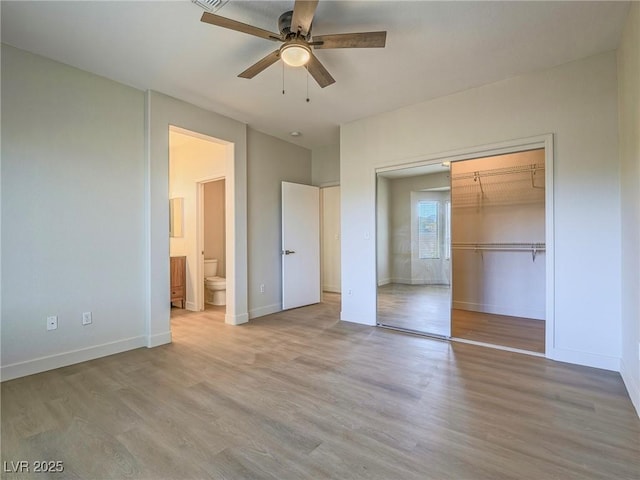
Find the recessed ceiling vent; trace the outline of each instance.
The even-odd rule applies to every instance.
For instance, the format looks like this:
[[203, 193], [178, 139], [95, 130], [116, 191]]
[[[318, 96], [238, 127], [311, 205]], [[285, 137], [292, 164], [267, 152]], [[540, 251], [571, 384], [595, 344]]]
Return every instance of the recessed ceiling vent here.
[[205, 10], [209, 12], [216, 12], [226, 4], [230, 0], [192, 0], [192, 2]]

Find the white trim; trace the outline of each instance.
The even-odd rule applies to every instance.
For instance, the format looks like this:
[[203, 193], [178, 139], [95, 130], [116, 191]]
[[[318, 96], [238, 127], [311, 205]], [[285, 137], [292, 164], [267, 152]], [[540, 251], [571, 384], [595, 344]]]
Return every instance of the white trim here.
[[79, 349], [16, 363], [2, 366], [0, 376], [3, 382], [5, 381], [67, 366], [130, 350], [147, 346], [147, 338], [144, 336], [138, 336]]
[[328, 182], [324, 182], [317, 185], [316, 186], [322, 189], [322, 188], [326, 188], [331, 187], [340, 186], [340, 182], [338, 181], [330, 181]]
[[198, 139], [215, 143], [224, 146], [228, 146], [229, 142], [212, 136], [200, 133], [196, 131], [187, 129], [171, 124], [170, 127], [170, 131], [184, 135], [190, 136]]
[[413, 283], [413, 279], [409, 278], [398, 278], [392, 277], [394, 278], [391, 278], [389, 283], [398, 284], [408, 285], [412, 285]]
[[172, 335], [171, 331], [167, 331], [162, 333], [156, 334], [148, 337], [146, 344], [147, 348], [152, 348], [166, 344], [172, 343]]
[[196, 302], [192, 302], [186, 301], [185, 304], [185, 310], [187, 310], [197, 312], [203, 310], [198, 308]]
[[493, 156], [540, 148], [546, 148], [547, 144], [552, 145], [553, 139], [553, 134], [544, 134], [542, 135], [484, 145], [463, 148], [450, 151], [418, 156], [404, 159], [399, 163], [392, 161], [382, 164], [374, 168], [374, 179], [378, 173], [410, 168], [430, 165], [440, 163], [445, 160], [450, 161], [456, 161], [465, 160], [489, 156]]
[[282, 306], [280, 303], [255, 308], [249, 311], [249, 319], [257, 318], [275, 313], [282, 312]]
[[[144, 141], [145, 145], [144, 182], [144, 202], [145, 216], [144, 220], [145, 236], [145, 259], [144, 263], [145, 275], [145, 297], [144, 301], [145, 309], [145, 334], [148, 338], [151, 331], [152, 325], [151, 319], [152, 315], [152, 275], [151, 262], [153, 257], [152, 252], [151, 234], [152, 216], [151, 182], [152, 174], [151, 149], [151, 130], [150, 125], [151, 117], [150, 104], [151, 106], [150, 93], [148, 89], [145, 93], [145, 137]], [[168, 297], [170, 302], [170, 291]]]
[[471, 340], [456, 337], [452, 337], [448, 340], [455, 342], [462, 343], [484, 347], [494, 348], [493, 349], [505, 351], [533, 356], [543, 358], [546, 356], [541, 353], [504, 346]]
[[324, 285], [322, 288], [323, 292], [337, 293], [341, 293], [340, 287], [335, 285]]
[[640, 384], [637, 383], [632, 374], [629, 370], [624, 361], [624, 359], [621, 359], [620, 364], [620, 373], [627, 390], [632, 403], [634, 406], [639, 417], [640, 417]]
[[620, 358], [610, 356], [595, 354], [567, 349], [553, 349], [547, 351], [546, 357], [558, 361], [608, 370], [619, 372], [620, 370]]
[[225, 314], [225, 323], [231, 325], [240, 325], [248, 322], [249, 320], [249, 313], [244, 313], [246, 314], [236, 315]]

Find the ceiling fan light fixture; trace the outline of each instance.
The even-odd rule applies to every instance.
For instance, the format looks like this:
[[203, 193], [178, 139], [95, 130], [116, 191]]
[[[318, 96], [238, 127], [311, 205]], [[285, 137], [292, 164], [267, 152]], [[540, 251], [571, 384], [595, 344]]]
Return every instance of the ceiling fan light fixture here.
[[297, 67], [304, 66], [309, 60], [311, 56], [310, 49], [305, 45], [296, 42], [283, 45], [281, 48], [280, 53], [281, 58], [288, 66]]

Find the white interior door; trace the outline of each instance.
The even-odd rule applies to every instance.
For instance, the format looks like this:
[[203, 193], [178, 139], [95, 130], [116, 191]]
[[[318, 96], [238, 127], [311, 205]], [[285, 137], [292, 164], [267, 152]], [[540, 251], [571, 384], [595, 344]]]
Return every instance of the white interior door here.
[[283, 309], [289, 309], [320, 302], [320, 227], [319, 188], [313, 186], [282, 182], [282, 289]]

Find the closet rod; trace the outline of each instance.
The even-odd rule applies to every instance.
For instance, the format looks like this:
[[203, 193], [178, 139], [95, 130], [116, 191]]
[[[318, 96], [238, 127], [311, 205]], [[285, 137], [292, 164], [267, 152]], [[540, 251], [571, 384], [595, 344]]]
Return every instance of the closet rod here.
[[532, 259], [534, 262], [538, 253], [546, 250], [546, 244], [539, 242], [535, 243], [452, 243], [451, 248], [455, 250], [470, 250], [481, 253], [484, 251], [513, 251], [526, 252], [530, 251], [532, 255]]
[[454, 242], [451, 247], [461, 247], [459, 248], [469, 247], [478, 249], [495, 248], [523, 248], [527, 250], [532, 249], [530, 248], [544, 249], [546, 245], [545, 243], [539, 242], [497, 243], [466, 243]]
[[450, 179], [455, 180], [472, 179], [475, 181], [482, 177], [523, 173], [530, 173], [534, 174], [538, 171], [544, 171], [545, 167], [544, 164], [530, 164], [532, 165], [527, 165], [494, 169], [482, 171], [476, 171], [452, 175]]

